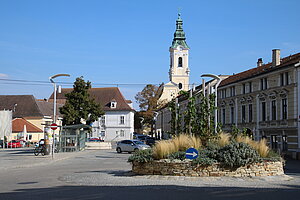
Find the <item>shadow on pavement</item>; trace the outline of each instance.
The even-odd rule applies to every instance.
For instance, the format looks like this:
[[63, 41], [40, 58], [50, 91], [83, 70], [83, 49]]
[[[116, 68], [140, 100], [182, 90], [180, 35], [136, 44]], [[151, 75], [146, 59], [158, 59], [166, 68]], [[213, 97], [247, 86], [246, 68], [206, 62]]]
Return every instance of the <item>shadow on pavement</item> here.
[[149, 200], [158, 199], [170, 200], [179, 199], [183, 200], [188, 199], [233, 199], [253, 200], [266, 199], [298, 199], [300, 194], [300, 189], [297, 185], [284, 189], [280, 188], [246, 188], [224, 187], [192, 187], [168, 185], [160, 186], [156, 185], [146, 186], [64, 186], [49, 188], [22, 189], [7, 193], [0, 193], [0, 200], [10, 199], [8, 200], [20, 199], [24, 200], [31, 199], [71, 199], [79, 200], [90, 199], [105, 199], [114, 200], [137, 199]]
[[286, 175], [299, 176], [300, 176], [300, 160], [293, 160], [289, 159], [291, 160], [287, 160], [284, 169]]

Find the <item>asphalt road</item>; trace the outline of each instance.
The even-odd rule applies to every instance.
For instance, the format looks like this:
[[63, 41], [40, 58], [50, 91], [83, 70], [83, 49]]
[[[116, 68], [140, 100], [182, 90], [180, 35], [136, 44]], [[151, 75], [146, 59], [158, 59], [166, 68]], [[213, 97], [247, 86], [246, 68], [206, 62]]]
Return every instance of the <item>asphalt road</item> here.
[[[0, 200], [25, 199], [116, 199], [180, 199], [277, 199], [300, 199], [300, 161], [288, 161], [286, 166], [288, 176], [257, 178], [215, 178], [205, 177], [201, 178], [189, 177], [153, 176], [137, 176], [131, 173], [131, 165], [126, 162], [130, 154], [117, 154], [112, 150], [92, 151], [88, 151], [72, 154], [60, 154], [55, 162], [48, 158], [43, 159], [32, 156], [29, 152], [31, 150], [23, 150], [23, 153], [6, 152], [0, 151]], [[7, 167], [6, 162], [12, 162], [16, 163], [15, 167]], [[26, 159], [26, 164], [22, 164], [22, 158]], [[19, 155], [27, 155], [23, 157]]]

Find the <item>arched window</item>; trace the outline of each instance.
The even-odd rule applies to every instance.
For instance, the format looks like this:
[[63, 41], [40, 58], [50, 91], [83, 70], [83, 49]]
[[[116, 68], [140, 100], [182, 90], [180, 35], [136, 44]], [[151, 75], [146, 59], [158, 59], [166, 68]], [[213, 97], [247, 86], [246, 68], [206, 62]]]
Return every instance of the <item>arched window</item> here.
[[178, 86], [179, 89], [182, 89], [183, 86], [182, 83], [179, 83]]
[[182, 57], [179, 57], [178, 60], [178, 67], [182, 67]]

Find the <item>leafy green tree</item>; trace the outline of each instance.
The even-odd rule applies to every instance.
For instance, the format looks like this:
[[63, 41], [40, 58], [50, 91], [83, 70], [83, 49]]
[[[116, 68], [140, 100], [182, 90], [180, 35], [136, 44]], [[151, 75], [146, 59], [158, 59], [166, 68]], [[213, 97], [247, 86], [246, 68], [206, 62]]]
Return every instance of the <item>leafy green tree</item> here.
[[97, 120], [100, 116], [104, 114], [102, 110], [101, 105], [95, 102], [95, 100], [91, 98], [88, 92], [88, 91], [91, 87], [91, 82], [87, 81], [86, 83], [83, 78], [84, 77], [78, 77], [74, 83], [73, 87], [73, 91], [65, 95], [67, 99], [66, 104], [62, 107], [60, 108], [60, 112], [63, 116], [63, 125], [68, 125], [81, 124], [82, 119], [86, 121], [86, 124], [89, 124]]

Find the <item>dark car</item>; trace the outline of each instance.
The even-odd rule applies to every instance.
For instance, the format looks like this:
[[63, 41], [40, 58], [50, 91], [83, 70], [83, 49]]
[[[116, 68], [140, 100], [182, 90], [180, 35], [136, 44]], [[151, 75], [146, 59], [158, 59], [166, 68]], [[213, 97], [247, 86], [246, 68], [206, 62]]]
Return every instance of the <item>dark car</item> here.
[[151, 137], [148, 136], [148, 138], [147, 136], [144, 142], [146, 144], [150, 146], [156, 145], [155, 144], [155, 138]]

